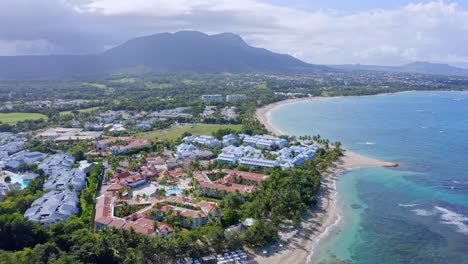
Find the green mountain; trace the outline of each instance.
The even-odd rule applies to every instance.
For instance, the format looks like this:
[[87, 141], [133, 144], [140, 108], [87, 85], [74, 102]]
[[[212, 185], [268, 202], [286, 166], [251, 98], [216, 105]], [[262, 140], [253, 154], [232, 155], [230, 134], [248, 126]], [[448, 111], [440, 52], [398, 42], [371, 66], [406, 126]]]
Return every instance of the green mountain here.
[[329, 67], [309, 64], [288, 55], [275, 53], [265, 49], [249, 46], [240, 36], [230, 33], [225, 33], [214, 35], [208, 35], [200, 32], [188, 31], [182, 31], [175, 33], [164, 33], [132, 39], [114, 48], [99, 54], [87, 55], [61, 55], [39, 56], [9, 56], [0, 57], [0, 78], [35, 78], [53, 76], [62, 76], [71, 77], [75, 76], [104, 74], [112, 72], [141, 66], [150, 68], [156, 72], [178, 72], [182, 71], [197, 72], [225, 72], [242, 73], [251, 72], [274, 73], [304, 73], [330, 71]]

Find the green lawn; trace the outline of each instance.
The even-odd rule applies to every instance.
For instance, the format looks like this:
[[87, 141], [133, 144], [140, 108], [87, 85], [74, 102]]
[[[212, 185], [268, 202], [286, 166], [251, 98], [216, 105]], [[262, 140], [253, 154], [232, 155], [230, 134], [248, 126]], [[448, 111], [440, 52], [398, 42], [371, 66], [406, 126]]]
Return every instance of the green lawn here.
[[171, 128], [163, 130], [159, 130], [151, 132], [139, 134], [138, 137], [148, 139], [152, 139], [156, 138], [163, 140], [173, 140], [179, 138], [184, 132], [188, 132], [194, 135], [211, 135], [215, 131], [221, 128], [231, 128], [237, 130], [241, 130], [242, 125], [232, 125], [210, 124], [193, 124], [195, 125], [172, 126]]
[[[100, 109], [100, 107], [90, 107], [92, 108], [87, 108], [78, 110], [78, 111], [83, 113], [87, 112], [91, 112], [95, 110]], [[64, 111], [59, 113], [62, 115], [69, 114], [72, 114], [72, 111]]]
[[29, 120], [37, 120], [42, 118], [43, 119], [47, 120], [47, 116], [37, 113], [0, 113], [0, 121], [3, 123], [7, 123], [11, 125], [13, 125], [20, 121]]
[[125, 84], [131, 84], [136, 82], [136, 79], [134, 78], [121, 78], [123, 79], [112, 80], [110, 81], [114, 83]]
[[82, 84], [84, 85], [91, 86], [96, 88], [106, 90], [107, 88], [108, 87], [104, 84], [96, 83], [89, 83], [85, 82], [85, 83]]
[[163, 89], [172, 88], [173, 86], [173, 84], [166, 83], [158, 84], [159, 83], [146, 82], [145, 85], [147, 88], [152, 89]]

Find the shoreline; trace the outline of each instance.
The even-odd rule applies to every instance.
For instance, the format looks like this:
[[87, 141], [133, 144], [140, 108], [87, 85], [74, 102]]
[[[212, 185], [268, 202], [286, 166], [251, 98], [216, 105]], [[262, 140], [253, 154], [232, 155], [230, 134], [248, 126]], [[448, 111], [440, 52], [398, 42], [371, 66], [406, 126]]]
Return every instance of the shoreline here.
[[[300, 226], [293, 229], [281, 228], [279, 233], [280, 237], [280, 241], [256, 252], [254, 256], [255, 263], [264, 264], [301, 263], [308, 263], [310, 262], [317, 247], [323, 238], [327, 237], [332, 230], [339, 225], [342, 219], [337, 203], [339, 194], [336, 190], [336, 178], [347, 171], [355, 169], [383, 167], [396, 167], [398, 164], [371, 158], [347, 150], [343, 150], [343, 155], [328, 171], [322, 174], [321, 181], [321, 188], [317, 196], [318, 200], [316, 205], [307, 210], [304, 215]], [[340, 97], [307, 97], [309, 98], [289, 99], [271, 104], [256, 110], [256, 118], [272, 133], [276, 135], [284, 135], [284, 132], [274, 127], [271, 122], [271, 114], [272, 110], [280, 106], [299, 102], [338, 98]], [[268, 254], [264, 254], [264, 250], [267, 250]]]

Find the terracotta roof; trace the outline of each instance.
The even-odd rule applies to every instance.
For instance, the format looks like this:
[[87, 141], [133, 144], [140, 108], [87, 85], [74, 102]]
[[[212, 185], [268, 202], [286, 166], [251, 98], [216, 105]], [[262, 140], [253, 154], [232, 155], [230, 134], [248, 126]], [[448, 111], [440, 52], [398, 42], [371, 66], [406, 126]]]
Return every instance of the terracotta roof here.
[[125, 221], [117, 219], [112, 219], [114, 220], [107, 225], [110, 227], [121, 228], [125, 225]]
[[205, 188], [212, 189], [216, 189], [221, 191], [234, 192], [239, 191], [240, 193], [244, 193], [253, 191], [253, 190], [257, 188], [255, 186], [241, 185], [242, 184], [228, 183], [224, 184], [205, 182], [200, 182], [200, 185]]
[[190, 199], [184, 197], [178, 196], [170, 196], [164, 199], [167, 201], [171, 201], [181, 203], [186, 203], [190, 202]]
[[117, 183], [114, 183], [111, 185], [107, 188], [106, 187], [106, 191], [111, 192], [117, 191], [121, 189], [122, 188], [126, 189], [124, 188], [126, 187], [122, 185]]
[[200, 202], [196, 205], [198, 206], [204, 211], [207, 213], [211, 213], [215, 211], [217, 211], [217, 207], [214, 203], [208, 202], [202, 201], [204, 202]]
[[[189, 209], [181, 211], [180, 211], [181, 216], [186, 217], [190, 217], [194, 219], [199, 218], [206, 217], [206, 215], [203, 211], [187, 210]], [[177, 214], [175, 211], [174, 214]]]
[[255, 181], [259, 182], [264, 180], [269, 177], [268, 176], [268, 175], [257, 173], [247, 172], [235, 170], [223, 169], [222, 171], [225, 173], [230, 174], [228, 175], [239, 176], [243, 178], [243, 179]]
[[141, 226], [133, 223], [127, 222], [122, 228], [130, 230], [131, 229], [138, 233], [149, 235], [155, 232], [154, 231], [152, 228], [150, 228]]
[[169, 233], [174, 231], [174, 229], [172, 225], [162, 222], [158, 222], [158, 231], [163, 232], [167, 232]]
[[108, 225], [114, 220], [110, 217], [101, 217], [97, 219], [94, 221], [96, 222], [104, 225]]
[[146, 158], [147, 162], [152, 164], [159, 165], [165, 165], [166, 161], [165, 159], [159, 156], [157, 157], [148, 157]]

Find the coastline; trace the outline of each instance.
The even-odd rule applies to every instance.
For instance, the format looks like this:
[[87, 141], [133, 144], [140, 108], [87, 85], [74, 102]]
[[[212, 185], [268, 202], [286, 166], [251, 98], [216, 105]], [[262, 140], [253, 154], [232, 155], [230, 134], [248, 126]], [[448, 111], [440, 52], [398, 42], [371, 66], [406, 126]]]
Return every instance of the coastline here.
[[[262, 264], [301, 263], [309, 263], [315, 251], [321, 240], [327, 236], [340, 222], [342, 218], [337, 203], [338, 193], [336, 190], [336, 178], [341, 174], [350, 170], [362, 168], [389, 167], [395, 167], [399, 164], [379, 160], [371, 158], [347, 150], [343, 150], [343, 155], [327, 172], [322, 174], [321, 181], [322, 186], [317, 196], [318, 200], [316, 205], [305, 213], [302, 221], [299, 227], [293, 229], [281, 228], [279, 233], [280, 237], [280, 241], [270, 246], [255, 253], [254, 259], [257, 263]], [[307, 98], [291, 99], [282, 101], [257, 109], [256, 114], [256, 118], [272, 133], [276, 135], [285, 135], [282, 131], [272, 125], [271, 120], [271, 113], [273, 109], [283, 105], [306, 101], [329, 99], [338, 97], [311, 97]], [[265, 249], [268, 254], [263, 254]]]

